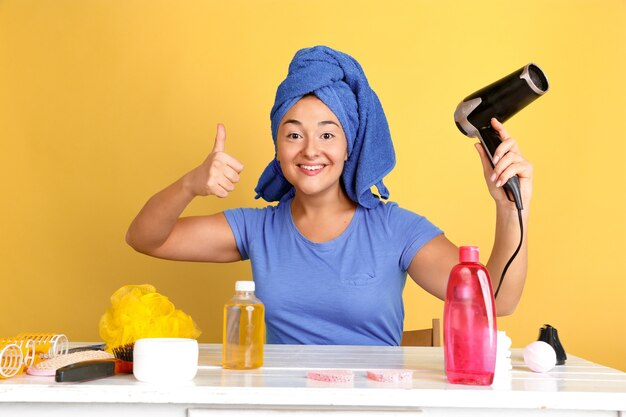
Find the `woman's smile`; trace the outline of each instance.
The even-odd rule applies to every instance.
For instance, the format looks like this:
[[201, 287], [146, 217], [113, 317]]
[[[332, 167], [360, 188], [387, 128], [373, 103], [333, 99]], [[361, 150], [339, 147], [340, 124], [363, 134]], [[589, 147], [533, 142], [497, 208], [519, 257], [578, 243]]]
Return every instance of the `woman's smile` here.
[[314, 176], [320, 173], [326, 166], [325, 164], [297, 164], [297, 165], [305, 175]]

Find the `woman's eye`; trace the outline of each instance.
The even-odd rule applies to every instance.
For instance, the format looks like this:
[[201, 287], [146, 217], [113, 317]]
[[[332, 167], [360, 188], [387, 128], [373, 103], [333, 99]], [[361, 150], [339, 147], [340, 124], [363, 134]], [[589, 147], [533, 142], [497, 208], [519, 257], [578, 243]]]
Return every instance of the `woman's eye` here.
[[293, 139], [297, 139], [301, 136], [297, 133], [291, 133], [287, 135], [288, 138]]
[[329, 133], [324, 133], [322, 136], [322, 138], [328, 140], [333, 138], [334, 136], [333, 134]]

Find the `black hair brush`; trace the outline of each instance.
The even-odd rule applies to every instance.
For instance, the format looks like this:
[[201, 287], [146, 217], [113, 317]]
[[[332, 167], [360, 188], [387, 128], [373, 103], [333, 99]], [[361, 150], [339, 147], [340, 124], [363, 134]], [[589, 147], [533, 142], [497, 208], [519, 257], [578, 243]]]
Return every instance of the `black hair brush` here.
[[124, 373], [128, 374], [133, 373], [133, 355], [134, 343], [126, 343], [128, 344], [117, 346], [111, 349], [115, 359], [92, 360], [76, 363], [57, 369], [55, 376], [55, 382], [78, 382], [103, 378], [115, 375], [115, 374]]

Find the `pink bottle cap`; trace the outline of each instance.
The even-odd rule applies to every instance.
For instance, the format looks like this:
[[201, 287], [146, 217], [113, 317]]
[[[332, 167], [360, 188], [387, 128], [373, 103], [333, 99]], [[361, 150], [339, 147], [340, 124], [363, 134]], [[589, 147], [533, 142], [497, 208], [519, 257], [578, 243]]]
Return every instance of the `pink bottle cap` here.
[[459, 256], [460, 262], [471, 262], [475, 263], [479, 262], [479, 248], [476, 246], [460, 246]]

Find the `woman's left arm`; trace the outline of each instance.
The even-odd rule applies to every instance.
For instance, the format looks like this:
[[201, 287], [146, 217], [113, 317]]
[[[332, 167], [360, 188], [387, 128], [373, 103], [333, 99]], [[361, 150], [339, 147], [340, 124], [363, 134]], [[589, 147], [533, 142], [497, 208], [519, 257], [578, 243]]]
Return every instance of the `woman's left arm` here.
[[508, 133], [504, 126], [497, 119], [492, 119], [492, 126], [500, 135], [502, 142], [495, 151], [494, 156], [495, 167], [492, 167], [483, 147], [477, 143], [476, 148], [481, 158], [485, 178], [490, 193], [496, 204], [496, 226], [494, 243], [491, 255], [486, 265], [491, 277], [495, 293], [501, 278], [502, 272], [510, 258], [520, 243], [520, 235], [519, 214], [514, 202], [509, 201], [502, 186], [515, 174], [519, 178], [523, 209], [521, 213], [524, 234], [520, 250], [508, 269], [496, 300], [497, 312], [499, 316], [508, 315], [513, 313], [521, 297], [527, 273], [528, 255], [527, 235], [532, 185], [533, 165], [523, 157], [517, 143]]
[[[492, 125], [498, 132], [502, 140], [494, 155], [496, 162], [493, 168], [482, 146], [477, 142], [476, 148], [481, 158], [484, 174], [489, 191], [496, 203], [496, 228], [494, 244], [491, 254], [486, 266], [490, 273], [494, 294], [498, 286], [501, 276], [506, 264], [519, 245], [520, 233], [518, 214], [515, 204], [508, 199], [502, 185], [515, 174], [519, 177], [523, 205], [522, 216], [524, 235], [523, 242], [518, 254], [508, 269], [496, 300], [497, 316], [512, 315], [520, 299], [525, 281], [527, 269], [527, 235], [530, 201], [532, 193], [532, 165], [522, 157], [517, 144], [508, 134], [504, 126], [495, 119], [492, 119]], [[414, 257], [408, 269], [408, 273], [417, 284], [440, 299], [444, 300], [449, 273], [453, 266], [458, 263], [458, 248], [443, 235], [436, 237], [423, 246]]]

